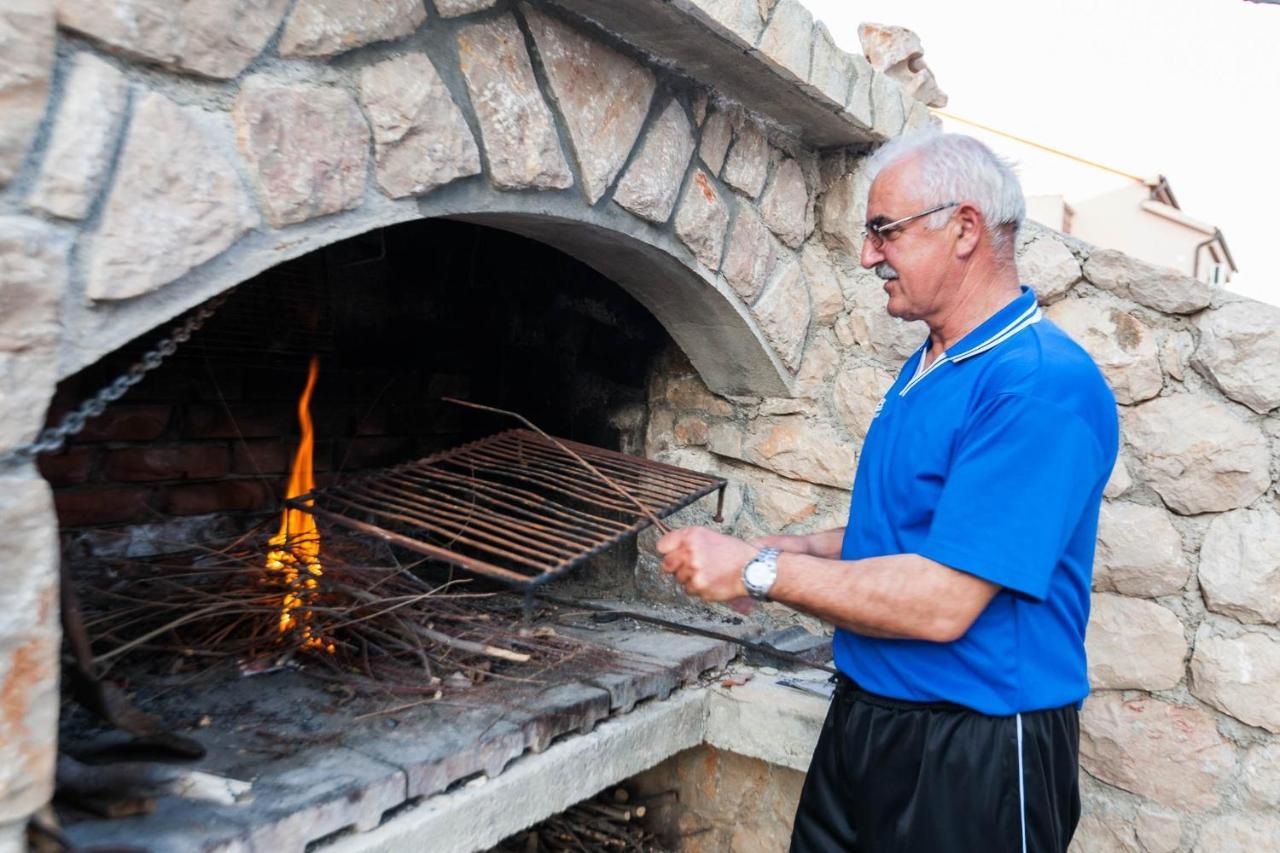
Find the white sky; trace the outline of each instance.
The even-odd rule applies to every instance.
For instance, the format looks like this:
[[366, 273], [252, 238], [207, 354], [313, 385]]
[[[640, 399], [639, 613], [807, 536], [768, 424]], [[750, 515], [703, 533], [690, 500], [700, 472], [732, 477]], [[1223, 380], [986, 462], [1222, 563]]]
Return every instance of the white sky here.
[[[928, 63], [950, 100], [944, 111], [1134, 174], [1165, 174], [1184, 212], [1221, 229], [1240, 270], [1228, 287], [1280, 305], [1280, 6], [1232, 0], [994, 0], [967, 3], [934, 0], [803, 0], [846, 51], [860, 52], [856, 26], [863, 21], [902, 25], [919, 33]], [[1080, 195], [1075, 175], [1048, 170], [1042, 158], [1025, 157], [1026, 148], [1012, 145], [1001, 153], [1023, 161], [1021, 172], [1026, 192]], [[948, 129], [966, 132], [965, 126], [949, 123]]]

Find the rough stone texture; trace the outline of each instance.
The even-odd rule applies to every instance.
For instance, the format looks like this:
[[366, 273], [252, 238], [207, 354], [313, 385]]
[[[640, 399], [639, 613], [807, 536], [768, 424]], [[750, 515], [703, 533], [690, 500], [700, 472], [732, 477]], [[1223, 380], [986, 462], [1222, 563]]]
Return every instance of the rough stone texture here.
[[688, 0], [690, 6], [695, 7], [726, 30], [736, 36], [748, 45], [755, 45], [763, 29], [764, 23], [757, 0]]
[[1021, 280], [1032, 286], [1041, 305], [1050, 305], [1065, 296], [1082, 277], [1081, 266], [1076, 258], [1061, 240], [1046, 229], [1042, 229], [1037, 237], [1021, 247], [1017, 255], [1017, 266]]
[[810, 196], [802, 169], [794, 159], [784, 158], [779, 162], [761, 200], [760, 212], [765, 223], [788, 247], [797, 248], [804, 242], [808, 235], [806, 220], [812, 220], [809, 214]]
[[639, 153], [628, 168], [613, 197], [614, 201], [632, 213], [656, 223], [666, 222], [671, 216], [695, 143], [688, 118], [678, 101], [671, 100], [647, 134]]
[[776, 275], [752, 309], [764, 335], [787, 367], [794, 373], [799, 367], [811, 316], [808, 294], [801, 263], [797, 258], [789, 257], [782, 263]]
[[1081, 818], [1069, 847], [1069, 853], [1176, 853], [1181, 847], [1182, 822], [1177, 814], [1147, 806], [1139, 806], [1136, 816], [1111, 806], [1090, 803]]
[[1199, 317], [1200, 343], [1195, 354], [1195, 362], [1225, 395], [1246, 405], [1262, 415], [1280, 406], [1280, 313], [1280, 308], [1251, 301], [1231, 302]]
[[750, 303], [758, 296], [772, 277], [785, 250], [779, 244], [752, 205], [739, 198], [723, 268], [724, 277], [745, 302]]
[[1280, 640], [1263, 633], [1241, 633], [1237, 636], [1225, 636], [1207, 622], [1202, 624], [1196, 634], [1195, 651], [1191, 661], [1192, 693], [1209, 704], [1249, 725], [1260, 726], [1273, 733], [1280, 733], [1280, 704], [1276, 700], [1276, 685], [1280, 683]]
[[1264, 506], [1258, 509], [1241, 509], [1216, 516], [1208, 528], [1200, 554], [1199, 581], [1208, 609], [1250, 623], [1280, 623], [1280, 516], [1272, 508]]
[[[41, 427], [56, 379], [56, 352], [61, 304], [67, 284], [67, 247], [47, 224], [21, 217], [0, 217], [0, 413], [0, 451], [30, 441]], [[17, 558], [7, 555], [6, 561]]]
[[259, 222], [237, 169], [215, 141], [228, 131], [197, 107], [181, 107], [156, 92], [145, 95], [135, 108], [97, 233], [93, 239], [86, 293], [93, 300], [127, 299], [152, 291], [221, 253]]
[[808, 241], [801, 252], [801, 260], [810, 293], [813, 322], [822, 326], [829, 326], [845, 308], [844, 296], [838, 280], [838, 275], [830, 259], [828, 251], [822, 244], [816, 241]]
[[846, 254], [855, 262], [861, 252], [862, 242], [862, 230], [865, 221], [866, 201], [870, 184], [861, 168], [842, 173], [827, 187], [819, 206], [819, 221], [821, 230], [828, 244]]
[[550, 91], [564, 119], [589, 203], [594, 204], [612, 184], [634, 145], [649, 109], [656, 83], [653, 72], [628, 57], [575, 31], [526, 5], [522, 6], [550, 85]]
[[1115, 250], [1093, 249], [1084, 266], [1084, 275], [1095, 285], [1156, 310], [1173, 314], [1191, 314], [1206, 307], [1210, 304], [1211, 292], [1208, 286], [1173, 270], [1159, 268], [1134, 259]]
[[538, 88], [520, 30], [513, 18], [504, 16], [467, 26], [457, 34], [460, 65], [481, 132], [489, 167], [490, 180], [500, 189], [551, 189], [572, 186], [573, 179], [560, 147], [550, 112]]
[[681, 200], [674, 224], [675, 233], [702, 264], [712, 271], [719, 270], [729, 218], [729, 209], [705, 172], [698, 168], [691, 177]]
[[760, 38], [758, 49], [766, 57], [787, 71], [798, 81], [807, 81], [809, 77], [814, 18], [811, 12], [798, 0], [779, 0], [766, 28]]
[[1265, 434], [1257, 427], [1243, 421], [1221, 404], [1188, 394], [1176, 394], [1143, 403], [1123, 417], [1123, 431], [1133, 452], [1133, 458], [1140, 473], [1170, 508], [1184, 515], [1233, 509], [1250, 504], [1270, 486], [1270, 460]]
[[1049, 308], [1047, 316], [1060, 326], [1091, 355], [1105, 376], [1120, 404], [1132, 404], [1156, 396], [1162, 389], [1163, 378], [1155, 336], [1146, 325], [1124, 310], [1083, 299], [1066, 299]]
[[34, 207], [63, 218], [79, 219], [85, 216], [104, 175], [125, 108], [128, 86], [125, 76], [113, 66], [86, 51], [77, 55], [73, 61], [48, 147], [42, 159], [40, 175], [27, 203]]
[[865, 56], [874, 68], [902, 84], [908, 95], [930, 106], [941, 108], [946, 106], [948, 99], [939, 86], [932, 72], [923, 59], [924, 50], [917, 34], [905, 27], [863, 22], [858, 29], [859, 39]]
[[1184, 587], [1190, 575], [1190, 567], [1183, 554], [1181, 538], [1165, 509], [1126, 502], [1104, 501], [1100, 513], [1093, 585], [1096, 590], [1151, 598], [1176, 593]]
[[1235, 814], [1216, 817], [1204, 824], [1194, 849], [1194, 853], [1258, 853], [1280, 849], [1280, 818], [1273, 814]]
[[928, 336], [928, 329], [923, 323], [902, 321], [889, 315], [886, 309], [888, 297], [883, 288], [883, 281], [872, 272], [858, 268], [851, 278], [851, 284], [845, 291], [852, 304], [846, 316], [851, 343], [867, 348], [894, 366], [898, 366], [923, 345]]
[[1083, 768], [1091, 775], [1112, 785], [1149, 798], [1165, 806], [1190, 812], [1203, 812], [1218, 806], [1224, 784], [1235, 771], [1236, 759], [1231, 745], [1218, 733], [1213, 716], [1197, 706], [1173, 704], [1150, 696], [1126, 701], [1120, 693], [1102, 692], [1087, 698], [1081, 717], [1080, 761]]
[[717, 110], [708, 118], [703, 126], [699, 148], [699, 156], [714, 176], [719, 174], [724, 164], [728, 148], [732, 140], [732, 124], [728, 113]]
[[1091, 616], [1086, 635], [1089, 681], [1092, 688], [1104, 690], [1121, 689], [1165, 690], [1176, 686], [1182, 677], [1187, 647], [1181, 623], [1173, 612], [1157, 604], [1139, 599], [1103, 593], [1093, 596]]
[[886, 138], [892, 138], [901, 134], [906, 120], [906, 114], [901, 86], [882, 73], [876, 72], [871, 83], [871, 95], [875, 120], [873, 128], [876, 133]]
[[813, 53], [809, 75], [809, 83], [834, 103], [843, 107], [847, 101], [856, 73], [853, 58], [838, 47], [825, 23], [818, 21], [814, 27]]
[[883, 369], [872, 366], [861, 366], [839, 372], [833, 391], [833, 399], [836, 415], [858, 444], [864, 439], [884, 396], [892, 385], [894, 380], [893, 376]]
[[1280, 741], [1274, 741], [1269, 743], [1256, 745], [1250, 748], [1244, 759], [1241, 776], [1248, 804], [1260, 810], [1280, 811]]
[[288, 5], [288, 0], [213, 0], [209, 2], [176, 3], [164, 0], [57, 0], [58, 24], [76, 30], [119, 50], [163, 64], [211, 77], [227, 79], [237, 76], [259, 54], [275, 31]]
[[1104, 498], [1114, 499], [1126, 493], [1134, 486], [1122, 453], [1117, 459], [1111, 475], [1104, 489]]
[[55, 24], [53, 0], [8, 0], [0, 11], [0, 115], [4, 116], [0, 124], [0, 187], [6, 185], [18, 171], [34, 134], [43, 116], [55, 59]]
[[1179, 382], [1184, 381], [1185, 377], [1184, 367], [1194, 347], [1194, 343], [1189, 333], [1185, 332], [1171, 332], [1166, 334], [1160, 345], [1160, 358], [1163, 369], [1173, 379]]
[[279, 82], [263, 76], [253, 76], [243, 82], [233, 110], [238, 145], [256, 186], [259, 201], [269, 222], [276, 228], [359, 206], [363, 200], [370, 132], [355, 100], [340, 88], [307, 84]]
[[749, 431], [735, 442], [713, 430], [709, 447], [716, 454], [742, 460], [769, 470], [788, 478], [846, 490], [852, 482], [855, 465], [855, 454], [850, 444], [825, 425], [806, 421], [802, 416], [783, 416], [775, 418], [761, 418], [752, 424]]
[[769, 146], [762, 128], [754, 120], [746, 119], [735, 130], [734, 142], [728, 153], [722, 176], [729, 185], [753, 198], [759, 195], [766, 179], [769, 160]]
[[434, 0], [435, 7], [442, 18], [453, 18], [490, 8], [496, 4], [497, 0]]
[[376, 178], [383, 191], [393, 197], [422, 194], [459, 178], [480, 173], [481, 167], [478, 148], [463, 115], [428, 58], [421, 54], [407, 54], [364, 68], [360, 75], [360, 95], [373, 130]]
[[362, 45], [399, 38], [414, 32], [427, 16], [423, 0], [381, 0], [371, 3], [360, 0], [298, 0], [286, 23], [278, 51], [284, 56], [328, 57], [345, 52]]
[[5, 555], [5, 582], [0, 587], [0, 656], [0, 825], [23, 818], [46, 802], [52, 795], [59, 699], [58, 689], [59, 615], [57, 587], [58, 563], [56, 522], [48, 485], [41, 479], [7, 477], [0, 481], [0, 552]]
[[818, 506], [815, 487], [774, 477], [753, 481], [750, 489], [755, 510], [763, 529], [780, 531], [811, 518], [816, 513]]
[[851, 56], [854, 79], [849, 98], [845, 106], [846, 114], [864, 129], [871, 129], [873, 125], [872, 100], [872, 86], [875, 72], [863, 56], [855, 54]]
[[1180, 849], [1183, 829], [1182, 820], [1177, 814], [1149, 808], [1140, 808], [1135, 825], [1135, 834], [1145, 853], [1175, 853]]

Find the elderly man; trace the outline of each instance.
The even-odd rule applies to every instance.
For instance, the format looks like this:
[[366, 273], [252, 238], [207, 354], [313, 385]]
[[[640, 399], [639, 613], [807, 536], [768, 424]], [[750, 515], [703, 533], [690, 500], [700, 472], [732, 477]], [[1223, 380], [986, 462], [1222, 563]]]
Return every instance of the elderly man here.
[[751, 544], [701, 527], [673, 531], [658, 542], [664, 566], [690, 594], [715, 602], [751, 596], [780, 602], [833, 623], [837, 689], [805, 782], [792, 837], [792, 851], [1065, 851], [1078, 818], [1078, 708], [1088, 691], [1084, 641], [1099, 506], [1118, 450], [1116, 401], [1089, 355], [1041, 314], [1032, 288], [1019, 283], [1013, 245], [1025, 211], [1020, 185], [1008, 165], [968, 136], [931, 134], [893, 141], [874, 155], [861, 263], [883, 279], [891, 316], [927, 323], [930, 337], [908, 361], [883, 400], [862, 447], [846, 528], [803, 536], [770, 536]]

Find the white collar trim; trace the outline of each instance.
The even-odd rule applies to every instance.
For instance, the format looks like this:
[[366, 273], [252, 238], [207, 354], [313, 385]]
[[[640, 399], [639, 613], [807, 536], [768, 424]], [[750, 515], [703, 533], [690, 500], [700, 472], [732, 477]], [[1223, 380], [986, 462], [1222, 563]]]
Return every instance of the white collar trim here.
[[930, 344], [928, 340], [923, 344], [915, 375], [898, 394], [904, 397], [908, 391], [945, 362], [957, 363], [991, 349], [1006, 341], [1022, 330], [1040, 321], [1043, 315], [1039, 306], [1033, 302], [1031, 306], [1006, 326], [985, 341], [960, 353], [945, 353], [926, 368], [923, 363]]

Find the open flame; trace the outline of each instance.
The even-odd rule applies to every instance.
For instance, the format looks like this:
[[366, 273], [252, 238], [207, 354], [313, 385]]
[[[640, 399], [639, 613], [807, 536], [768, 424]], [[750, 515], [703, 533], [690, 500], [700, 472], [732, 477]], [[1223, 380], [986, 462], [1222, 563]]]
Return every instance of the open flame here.
[[[266, 563], [267, 577], [285, 588], [279, 619], [279, 631], [282, 638], [292, 635], [300, 640], [302, 648], [319, 649], [333, 653], [334, 645], [313, 634], [311, 623], [313, 615], [311, 610], [323, 572], [320, 556], [320, 537], [314, 516], [300, 509], [285, 507], [278, 533], [270, 539]], [[312, 356], [307, 381], [298, 403], [298, 417], [301, 429], [301, 438], [293, 460], [286, 495], [287, 500], [313, 491], [315, 485], [313, 465], [314, 432], [309, 409], [311, 397], [318, 377], [318, 357]]]

